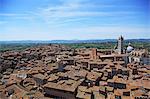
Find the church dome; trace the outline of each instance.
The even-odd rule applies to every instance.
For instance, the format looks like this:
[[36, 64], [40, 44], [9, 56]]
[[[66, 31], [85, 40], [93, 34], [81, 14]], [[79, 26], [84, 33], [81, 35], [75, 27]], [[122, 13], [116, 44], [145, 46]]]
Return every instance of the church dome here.
[[127, 52], [130, 52], [135, 49], [133, 47], [129, 45], [127, 48]]

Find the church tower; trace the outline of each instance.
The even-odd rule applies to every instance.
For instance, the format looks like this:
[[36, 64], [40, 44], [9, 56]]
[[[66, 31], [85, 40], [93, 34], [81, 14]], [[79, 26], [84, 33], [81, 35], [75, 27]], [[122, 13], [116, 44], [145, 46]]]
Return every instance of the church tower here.
[[118, 39], [118, 45], [117, 49], [119, 54], [123, 54], [123, 43], [124, 39], [121, 35]]

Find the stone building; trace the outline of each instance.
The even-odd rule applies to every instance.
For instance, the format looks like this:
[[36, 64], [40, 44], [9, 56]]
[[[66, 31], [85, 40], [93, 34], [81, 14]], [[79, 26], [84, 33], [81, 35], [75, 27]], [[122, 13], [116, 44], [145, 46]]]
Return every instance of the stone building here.
[[118, 44], [117, 47], [118, 54], [123, 54], [123, 43], [124, 39], [121, 35], [118, 40]]

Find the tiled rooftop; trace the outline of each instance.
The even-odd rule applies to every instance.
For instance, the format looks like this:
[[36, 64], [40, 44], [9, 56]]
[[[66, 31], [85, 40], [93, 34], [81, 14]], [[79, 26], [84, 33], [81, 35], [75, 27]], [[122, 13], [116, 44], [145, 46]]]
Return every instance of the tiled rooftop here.
[[[149, 77], [150, 70], [149, 65], [141, 65], [134, 62], [126, 64], [124, 58], [129, 56], [126, 54], [117, 54], [111, 50], [85, 49], [87, 48], [79, 49], [71, 49], [65, 46], [52, 44], [53, 45], [46, 45], [30, 48], [27, 49], [21, 52], [10, 51], [2, 53], [0, 53], [2, 61], [2, 68], [7, 70], [2, 73], [2, 77], [0, 80], [0, 95], [9, 98], [11, 97], [7, 94], [11, 94], [13, 99], [18, 99], [23, 97], [30, 98], [32, 95], [35, 99], [37, 97], [41, 97], [41, 99], [53, 98], [58, 96], [65, 95], [64, 92], [71, 98], [80, 98], [91, 99], [91, 97], [98, 99], [115, 99], [115, 96], [121, 96], [122, 99], [130, 99], [139, 96], [145, 95], [150, 96], [150, 91], [149, 93], [150, 88]], [[35, 78], [41, 79], [44, 83], [39, 85]], [[130, 96], [126, 96], [122, 94], [126, 92], [130, 92]], [[133, 69], [137, 70], [138, 74], [133, 74]], [[120, 88], [121, 84], [123, 84], [127, 87], [123, 88]], [[55, 97], [55, 92], [61, 94]], [[48, 93], [47, 89], [54, 93]], [[10, 67], [14, 67], [14, 69], [7, 69]], [[142, 55], [144, 51], [142, 51], [140, 55]], [[119, 85], [112, 85], [117, 83]], [[133, 53], [139, 53], [137, 50], [136, 52]]]

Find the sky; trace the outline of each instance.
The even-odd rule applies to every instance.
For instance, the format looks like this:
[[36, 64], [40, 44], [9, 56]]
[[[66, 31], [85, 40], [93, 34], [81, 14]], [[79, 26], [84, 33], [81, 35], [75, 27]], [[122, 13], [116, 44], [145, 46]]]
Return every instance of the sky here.
[[115, 39], [122, 35], [123, 35], [125, 39], [132, 39], [143, 38], [150, 39], [150, 0], [0, 0], [0, 41], [11, 40], [75, 40], [98, 39]]

